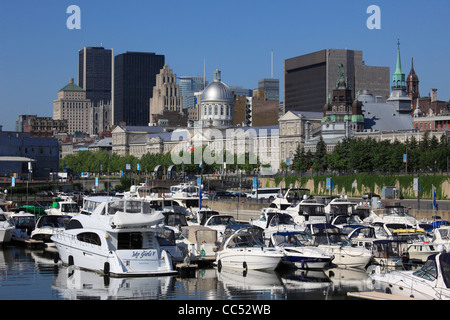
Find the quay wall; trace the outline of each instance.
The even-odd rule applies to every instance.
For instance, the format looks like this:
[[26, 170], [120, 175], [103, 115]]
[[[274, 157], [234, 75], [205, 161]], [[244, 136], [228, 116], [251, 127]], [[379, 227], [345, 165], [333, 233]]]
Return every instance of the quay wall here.
[[[417, 198], [417, 191], [414, 190], [414, 179], [418, 176], [406, 175], [394, 175], [366, 174], [365, 173], [341, 176], [332, 176], [333, 186], [332, 195], [344, 194], [350, 197], [359, 197], [366, 193], [375, 193], [382, 196], [383, 187], [394, 187], [398, 189], [398, 199], [413, 199]], [[326, 187], [326, 179], [330, 177], [329, 175], [303, 176], [287, 175], [282, 177], [263, 177], [259, 179], [259, 183], [260, 187], [278, 187], [287, 188], [291, 185], [310, 189], [312, 195], [330, 195], [330, 191]], [[437, 200], [450, 200], [450, 176], [445, 174], [420, 174], [420, 198], [427, 199], [432, 199], [432, 186], [434, 186]]]

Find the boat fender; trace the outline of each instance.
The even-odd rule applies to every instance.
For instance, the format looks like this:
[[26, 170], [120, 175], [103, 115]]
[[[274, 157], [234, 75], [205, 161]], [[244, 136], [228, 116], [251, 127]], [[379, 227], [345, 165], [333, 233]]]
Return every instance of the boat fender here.
[[59, 259], [59, 254], [57, 253], [55, 253], [53, 257], [53, 259], [54, 263], [58, 263]]
[[248, 269], [248, 267], [246, 262], [244, 260], [243, 264], [243, 268], [246, 272]]
[[105, 262], [104, 264], [104, 268], [103, 272], [105, 275], [109, 275], [110, 273], [110, 266], [109, 262]]

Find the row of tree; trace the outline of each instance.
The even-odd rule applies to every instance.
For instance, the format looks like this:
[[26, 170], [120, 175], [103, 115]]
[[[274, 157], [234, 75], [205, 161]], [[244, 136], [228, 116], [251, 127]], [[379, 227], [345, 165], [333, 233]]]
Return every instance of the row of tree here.
[[309, 151], [305, 152], [304, 148], [299, 146], [293, 160], [292, 169], [298, 172], [304, 172], [309, 170], [320, 171], [332, 170], [335, 171], [347, 171], [372, 172], [376, 171], [383, 172], [402, 172], [415, 173], [419, 171], [447, 171], [450, 152], [450, 144], [448, 143], [446, 135], [442, 135], [441, 140], [437, 139], [434, 135], [430, 138], [430, 134], [425, 132], [422, 139], [418, 142], [414, 136], [401, 143], [396, 139], [393, 143], [388, 140], [378, 141], [372, 138], [362, 139], [353, 139], [345, 138], [335, 146], [333, 152], [327, 154], [327, 148], [325, 143], [321, 137], [317, 145], [315, 155]]
[[[145, 174], [154, 172], [155, 168], [159, 165], [166, 171], [171, 166], [175, 164], [171, 153], [161, 154], [153, 154], [147, 153], [140, 158], [130, 155], [119, 156], [119, 155], [102, 150], [98, 151], [80, 151], [76, 153], [65, 156], [60, 162], [60, 170], [70, 169], [75, 173], [85, 172], [106, 174], [128, 170], [135, 173], [140, 172]], [[260, 163], [258, 158], [252, 157], [249, 153], [239, 156], [235, 154], [232, 161], [230, 161], [224, 166], [223, 161], [227, 160], [226, 154], [218, 155], [215, 159], [219, 159], [224, 160], [210, 163], [202, 158], [201, 165], [199, 160], [195, 159], [194, 152], [190, 152], [189, 159], [185, 164], [176, 164], [176, 171], [180, 172], [184, 169], [186, 174], [214, 173], [219, 172], [225, 167], [229, 170], [235, 170], [238, 168], [247, 172], [253, 171], [259, 167]], [[182, 159], [184, 154], [180, 153], [178, 159]], [[204, 155], [204, 148], [201, 154]]]

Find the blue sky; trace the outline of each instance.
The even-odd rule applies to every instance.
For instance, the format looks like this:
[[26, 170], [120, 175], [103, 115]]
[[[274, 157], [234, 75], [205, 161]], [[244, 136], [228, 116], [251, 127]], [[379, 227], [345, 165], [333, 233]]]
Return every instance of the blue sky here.
[[[18, 114], [37, 114], [41, 116], [52, 116], [53, 101], [57, 96], [57, 91], [66, 85], [71, 77], [78, 79], [78, 50], [86, 46], [98, 46], [102, 43], [105, 48], [114, 48], [114, 55], [129, 51], [145, 51], [165, 55], [167, 63], [178, 76], [202, 75], [205, 60], [207, 81], [213, 80], [213, 71], [217, 66], [222, 72], [222, 80], [229, 85], [238, 85], [252, 89], [257, 87], [259, 79], [270, 77], [271, 49], [274, 54], [274, 76], [283, 85], [283, 60], [327, 48], [362, 50], [366, 65], [391, 67], [391, 75], [395, 70], [397, 38], [400, 38], [403, 72], [408, 75], [413, 56], [415, 72], [419, 75], [421, 96], [427, 96], [431, 88], [438, 88], [438, 100], [449, 100], [450, 44], [450, 0], [419, 1], [415, 0], [400, 0], [396, 1], [374, 0], [309, 1], [297, 0], [260, 1], [248, 0], [207, 1], [199, 0], [132, 0], [126, 1], [84, 0], [0, 1], [0, 105], [2, 130], [14, 130]], [[69, 30], [65, 24], [70, 15], [65, 12], [69, 5], [78, 5], [81, 10], [81, 30]], [[381, 30], [370, 30], [365, 25], [370, 15], [365, 12], [370, 5], [378, 5], [381, 11]]]

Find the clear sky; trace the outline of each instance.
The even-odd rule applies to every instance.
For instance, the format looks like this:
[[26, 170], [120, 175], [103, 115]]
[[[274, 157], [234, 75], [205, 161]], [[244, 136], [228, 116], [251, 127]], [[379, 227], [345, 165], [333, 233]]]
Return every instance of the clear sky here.
[[[283, 91], [283, 60], [327, 48], [362, 50], [365, 63], [371, 66], [389, 66], [391, 75], [395, 71], [397, 39], [400, 39], [403, 71], [407, 76], [414, 56], [414, 68], [420, 79], [420, 96], [427, 96], [431, 88], [438, 88], [438, 100], [450, 100], [450, 18], [450, 0], [419, 1], [415, 0], [342, 0], [338, 1], [270, 0], [208, 0], [133, 0], [125, 1], [103, 0], [16, 0], [0, 2], [0, 123], [5, 131], [14, 129], [19, 114], [36, 114], [40, 116], [52, 116], [53, 100], [57, 98], [57, 93], [73, 76], [78, 83], [78, 51], [85, 46], [101, 46], [114, 49], [115, 55], [128, 51], [154, 52], [165, 55], [166, 62], [178, 76], [203, 75], [205, 61], [207, 81], [212, 81], [214, 68], [222, 70], [222, 82], [251, 89], [257, 88], [259, 79], [271, 77], [271, 49], [274, 55], [274, 77], [280, 79], [280, 96]], [[81, 29], [68, 30], [66, 22], [71, 15], [65, 12], [70, 5], [77, 5], [81, 10]], [[370, 5], [377, 5], [380, 9], [381, 29], [369, 29], [365, 22], [373, 15], [365, 12]]]

